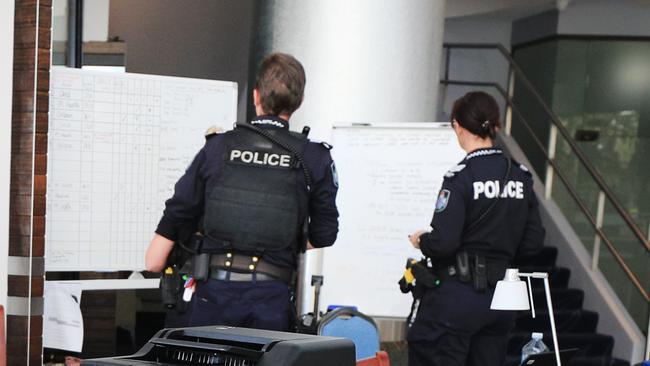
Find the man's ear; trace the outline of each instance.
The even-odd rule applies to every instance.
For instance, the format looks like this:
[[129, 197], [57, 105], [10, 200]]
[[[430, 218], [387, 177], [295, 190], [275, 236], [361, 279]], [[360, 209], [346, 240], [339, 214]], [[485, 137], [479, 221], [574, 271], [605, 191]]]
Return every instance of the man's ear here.
[[256, 88], [254, 89], [253, 90], [253, 101], [255, 106], [259, 106], [260, 104], [260, 94], [258, 89]]

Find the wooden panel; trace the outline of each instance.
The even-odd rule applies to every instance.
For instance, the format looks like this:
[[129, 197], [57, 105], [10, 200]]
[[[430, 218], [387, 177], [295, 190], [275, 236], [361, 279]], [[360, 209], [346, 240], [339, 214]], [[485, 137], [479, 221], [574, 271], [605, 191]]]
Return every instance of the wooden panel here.
[[[33, 70], [27, 70], [15, 76], [13, 80], [13, 92], [27, 92], [33, 95], [34, 85], [34, 74]], [[44, 71], [38, 73], [38, 81], [37, 79], [38, 90], [42, 92], [47, 92], [49, 89], [49, 73]]]
[[47, 150], [48, 138], [47, 134], [41, 133], [36, 133], [35, 137], [36, 137], [35, 153], [38, 154], [47, 154]]
[[[23, 28], [33, 28], [37, 26], [36, 13], [36, 3], [28, 4], [20, 0], [16, 0], [14, 26], [15, 32], [19, 31]], [[39, 9], [40, 27], [49, 27], [51, 24], [51, 5], [47, 5], [48, 1], [51, 4], [51, 0], [41, 1]]]
[[14, 63], [13, 68], [14, 72], [19, 71], [31, 71], [33, 76], [34, 66], [36, 61], [35, 56], [36, 49], [14, 49]]
[[[31, 195], [25, 195], [17, 200], [13, 201], [10, 207], [10, 211], [11, 215], [27, 215], [27, 216], [32, 214], [31, 199]], [[46, 196], [34, 196], [33, 214], [36, 216], [44, 216], [46, 213]]]
[[12, 102], [12, 108], [14, 112], [32, 112], [34, 109], [34, 94], [32, 90], [28, 91], [14, 91]]
[[[33, 112], [35, 107], [34, 104], [34, 95], [33, 91], [29, 90], [30, 91], [14, 91], [12, 103], [13, 105], [13, 111], [18, 113], [23, 112]], [[36, 95], [36, 108], [37, 112], [49, 112], [49, 97], [47, 91], [39, 91]]]
[[[27, 336], [28, 317], [26, 316], [7, 315], [7, 329], [14, 329], [17, 336]], [[32, 316], [30, 323], [31, 333], [42, 331], [43, 324], [43, 320], [42, 316]]]
[[10, 191], [11, 193], [11, 200], [12, 204], [16, 199], [22, 199], [23, 195], [32, 195], [32, 178], [31, 174], [23, 174], [12, 172], [11, 175]]
[[[5, 122], [4, 131], [11, 130], [11, 159], [9, 256], [26, 256], [40, 257], [44, 255], [45, 214], [46, 206], [47, 141], [49, 100], [49, 77], [51, 45], [52, 0], [8, 0], [15, 1], [13, 83], [13, 106], [11, 124], [9, 130], [9, 122]], [[42, 365], [42, 316], [23, 317], [7, 316], [7, 359], [9, 365]], [[9, 275], [8, 280], [8, 292], [9, 296], [43, 298], [44, 276], [23, 276]]]
[[[12, 173], [12, 177], [11, 181], [10, 190], [12, 196], [15, 195], [19, 196], [32, 194], [32, 179], [31, 175], [15, 173], [16, 174]], [[46, 189], [46, 175], [34, 175], [34, 195], [45, 195]]]
[[[30, 256], [30, 237], [26, 236], [12, 235], [10, 233], [9, 240], [9, 255], [12, 256], [26, 257]], [[40, 257], [44, 256], [44, 237], [34, 237], [32, 241], [33, 243], [31, 253], [32, 257]]]
[[[8, 275], [8, 296], [27, 297], [29, 296], [29, 276], [24, 276]], [[32, 276], [31, 283], [31, 296], [36, 297], [43, 297], [44, 277], [42, 276]]]
[[44, 236], [45, 232], [45, 216], [34, 216], [33, 219], [28, 215], [16, 215], [11, 217], [10, 218], [10, 235], [23, 236], [30, 236], [30, 232], [32, 236]]
[[33, 160], [31, 155], [21, 155], [13, 159], [11, 166], [11, 171], [22, 174], [30, 174], [33, 170], [35, 174], [39, 174], [42, 175], [46, 173], [47, 163], [47, 155], [43, 154], [35, 154]]
[[41, 331], [35, 336], [31, 336], [30, 340], [29, 363], [27, 363], [27, 336], [19, 337], [7, 337], [7, 365], [42, 365], [42, 342]]
[[[19, 32], [14, 34], [14, 49], [34, 49], [36, 40], [36, 31], [35, 27], [26, 27]], [[45, 26], [41, 24], [38, 35], [39, 39], [39, 48], [47, 49], [49, 47], [51, 35], [51, 28]]]
[[[33, 113], [29, 112], [25, 112], [21, 113], [14, 113], [12, 117], [12, 134], [21, 135], [19, 134], [30, 135], [33, 133]], [[48, 133], [48, 114], [44, 113], [36, 112], [36, 133]]]

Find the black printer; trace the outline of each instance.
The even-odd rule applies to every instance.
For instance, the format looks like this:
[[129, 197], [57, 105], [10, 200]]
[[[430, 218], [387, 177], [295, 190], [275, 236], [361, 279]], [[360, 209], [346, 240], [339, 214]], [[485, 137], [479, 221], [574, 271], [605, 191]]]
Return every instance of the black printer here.
[[206, 326], [189, 328], [165, 329], [158, 332], [149, 342], [133, 355], [99, 359], [83, 360], [80, 365], [91, 366], [128, 365], [185, 365], [240, 366], [355, 366], [355, 346], [351, 340], [339, 338], [231, 327], [219, 326]]

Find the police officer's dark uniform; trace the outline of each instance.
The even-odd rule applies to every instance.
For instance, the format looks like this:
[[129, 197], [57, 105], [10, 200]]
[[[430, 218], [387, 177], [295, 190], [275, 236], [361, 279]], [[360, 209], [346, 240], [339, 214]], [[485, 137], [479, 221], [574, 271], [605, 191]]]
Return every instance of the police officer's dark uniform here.
[[327, 144], [310, 142], [304, 135], [290, 132], [288, 122], [276, 116], [259, 116], [248, 123], [238, 124], [234, 130], [211, 137], [197, 155], [182, 178], [176, 183], [174, 196], [166, 202], [166, 210], [155, 232], [174, 241], [179, 230], [203, 216], [203, 242], [200, 252], [209, 258], [209, 279], [205, 282], [197, 281], [197, 288], [193, 296], [190, 325], [218, 324], [276, 330], [289, 330], [291, 307], [290, 288], [297, 264], [297, 255], [308, 238], [313, 247], [325, 247], [334, 244], [338, 230], [338, 213], [335, 202], [338, 186], [335, 168]]
[[[420, 235], [420, 248], [425, 256], [431, 259], [433, 272], [442, 279], [440, 285], [424, 293], [407, 336], [409, 344], [409, 365], [497, 365], [503, 360], [506, 349], [507, 335], [513, 324], [513, 312], [489, 311], [495, 283], [503, 277], [506, 269], [516, 256], [532, 256], [542, 248], [545, 232], [541, 223], [531, 175], [525, 167], [506, 157], [498, 147], [474, 150], [445, 175], [431, 224], [432, 231]], [[464, 262], [468, 264], [469, 274], [463, 271]]]

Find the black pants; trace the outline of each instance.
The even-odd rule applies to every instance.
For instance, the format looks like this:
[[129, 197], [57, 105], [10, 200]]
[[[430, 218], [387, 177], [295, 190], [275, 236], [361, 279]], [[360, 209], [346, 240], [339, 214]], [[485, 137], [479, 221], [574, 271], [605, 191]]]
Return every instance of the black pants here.
[[189, 322], [189, 326], [222, 325], [281, 331], [290, 331], [291, 307], [290, 290], [288, 285], [280, 281], [268, 281], [246, 282], [209, 280], [205, 283], [200, 283], [192, 299], [191, 315]]
[[414, 323], [407, 336], [409, 344], [409, 366], [501, 366], [505, 358], [508, 333], [514, 322], [514, 312], [494, 311], [489, 309], [494, 289], [490, 288], [484, 293], [478, 293], [468, 284], [458, 282], [454, 279], [450, 279], [437, 289], [428, 291], [423, 297]]

